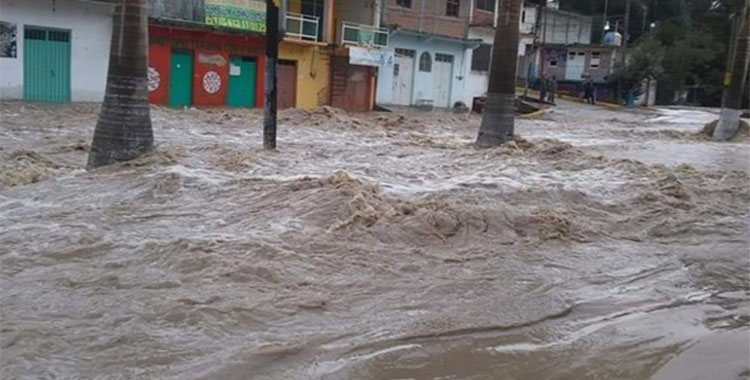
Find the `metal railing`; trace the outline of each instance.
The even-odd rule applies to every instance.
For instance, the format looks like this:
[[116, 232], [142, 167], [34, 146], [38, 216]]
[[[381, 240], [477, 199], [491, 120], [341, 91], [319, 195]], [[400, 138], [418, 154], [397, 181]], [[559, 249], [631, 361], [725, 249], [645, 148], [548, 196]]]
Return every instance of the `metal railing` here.
[[319, 41], [319, 27], [320, 19], [316, 16], [287, 12], [286, 17], [286, 32], [285, 37], [294, 38], [304, 40]]
[[388, 46], [389, 33], [387, 29], [381, 28], [377, 28], [372, 26], [347, 22], [342, 22], [340, 41], [342, 45], [348, 44], [360, 46], [384, 48]]

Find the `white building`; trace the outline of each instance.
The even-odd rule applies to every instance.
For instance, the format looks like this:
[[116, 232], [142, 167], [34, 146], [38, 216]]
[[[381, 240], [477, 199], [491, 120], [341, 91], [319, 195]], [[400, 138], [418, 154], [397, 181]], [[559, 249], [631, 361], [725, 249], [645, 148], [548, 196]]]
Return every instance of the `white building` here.
[[436, 107], [451, 107], [459, 101], [469, 105], [465, 92], [466, 81], [465, 74], [467, 70], [466, 52], [476, 46], [476, 42], [409, 31], [396, 31], [390, 35], [389, 47], [394, 50], [394, 60], [379, 67], [377, 85], [377, 103], [388, 105], [430, 105]]
[[105, 1], [59, 0], [0, 0], [0, 98], [34, 101], [59, 102], [80, 101], [102, 101], [104, 95], [108, 65], [113, 6]]

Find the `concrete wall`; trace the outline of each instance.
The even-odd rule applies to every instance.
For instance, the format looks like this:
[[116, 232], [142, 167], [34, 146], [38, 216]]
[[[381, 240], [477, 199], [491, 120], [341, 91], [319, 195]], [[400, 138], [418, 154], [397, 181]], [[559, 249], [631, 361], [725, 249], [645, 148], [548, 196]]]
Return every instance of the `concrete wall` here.
[[[487, 92], [489, 80], [489, 71], [479, 71], [471, 69], [473, 56], [473, 49], [469, 49], [467, 52], [467, 63], [466, 78], [465, 93], [466, 103], [470, 108], [474, 98], [477, 97], [485, 96]], [[481, 39], [483, 43], [492, 45], [494, 41], [494, 29], [475, 27], [469, 29], [469, 39]]]
[[182, 20], [198, 22], [204, 22], [204, 0], [147, 0], [147, 4], [149, 16], [153, 18], [161, 18], [177, 20]]
[[54, 3], [48, 0], [0, 0], [0, 20], [15, 23], [17, 28], [17, 58], [0, 58], [0, 99], [19, 99], [23, 98], [24, 56], [24, 25], [59, 28], [71, 30], [71, 101], [102, 101], [106, 84], [112, 23], [113, 6], [70, 0], [58, 0]]
[[591, 44], [592, 26], [592, 21], [591, 17], [551, 9], [547, 9], [546, 22], [544, 21], [545, 43], [550, 44], [575, 44], [573, 43], [587, 44]]
[[[467, 103], [470, 107], [474, 97], [486, 96], [489, 80], [489, 71], [483, 71], [471, 70], [471, 65], [473, 57], [472, 49], [467, 51], [467, 62], [465, 96]], [[528, 61], [524, 58], [526, 44], [533, 44], [533, 37], [527, 36], [521, 36], [519, 41], [518, 52], [517, 71], [519, 77], [525, 78], [528, 67], [524, 63]], [[471, 27], [469, 30], [469, 39], [481, 39], [483, 43], [490, 44], [494, 44], [494, 29], [490, 29], [485, 27]]]
[[[580, 51], [582, 50], [586, 52], [586, 56], [584, 73], [590, 77], [594, 82], [604, 82], [609, 80], [613, 66], [613, 51], [611, 50], [598, 49], [594, 47], [588, 47], [584, 49], [572, 48], [570, 50]], [[599, 68], [595, 68], [591, 67], [592, 52], [599, 52], [600, 58]]]
[[[379, 10], [375, 1], [371, 0], [335, 0], [334, 4], [336, 27], [339, 28], [342, 22], [349, 22], [367, 25], [374, 25], [376, 14]], [[339, 29], [336, 33], [340, 33]]]
[[328, 103], [330, 82], [330, 57], [326, 49], [315, 46], [292, 43], [284, 41], [280, 44], [279, 53], [280, 59], [295, 61], [297, 66], [297, 81], [296, 108], [308, 109], [317, 107]]
[[521, 18], [520, 28], [520, 32], [524, 34], [532, 34], [536, 25], [536, 21], [537, 7], [533, 6], [528, 6], [523, 8]]
[[[563, 47], [546, 47], [543, 52], [540, 52], [540, 57], [543, 57], [544, 67], [544, 77], [555, 77], [560, 81], [564, 80], [567, 64], [567, 56], [568, 50]], [[550, 61], [557, 61], [557, 65], [554, 67], [550, 66]]]
[[489, 11], [482, 9], [477, 8], [476, 5], [472, 11], [471, 17], [471, 21], [470, 25], [475, 26], [487, 26], [491, 27], [495, 26], [496, 14], [498, 6], [497, 3], [495, 7], [495, 12]]
[[[419, 99], [433, 99], [434, 70], [429, 73], [419, 71], [419, 59], [422, 53], [426, 51], [431, 55], [434, 69], [435, 53], [449, 54], [454, 56], [453, 69], [453, 79], [451, 84], [450, 101], [451, 107], [456, 101], [461, 101], [470, 106], [471, 100], [464, 91], [466, 84], [466, 74], [470, 67], [465, 54], [470, 51], [465, 43], [438, 39], [433, 39], [428, 42], [426, 37], [420, 37], [406, 34], [396, 33], [390, 37], [389, 49], [402, 48], [416, 50], [414, 69], [412, 76], [413, 85], [412, 104], [416, 104]], [[393, 104], [393, 64], [379, 67], [377, 85], [377, 94], [376, 103], [381, 104]]]

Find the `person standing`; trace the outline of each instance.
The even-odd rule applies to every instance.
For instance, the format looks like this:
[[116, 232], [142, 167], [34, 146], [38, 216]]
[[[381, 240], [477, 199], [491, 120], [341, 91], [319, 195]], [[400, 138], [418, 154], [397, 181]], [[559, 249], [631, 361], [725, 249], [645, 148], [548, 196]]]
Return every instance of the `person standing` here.
[[541, 101], [545, 101], [547, 94], [547, 79], [543, 77], [539, 79], [540, 102]]
[[596, 103], [596, 90], [593, 80], [589, 79], [590, 97], [590, 104], [593, 105]]
[[555, 97], [557, 89], [557, 81], [556, 76], [552, 76], [552, 78], [548, 79], [547, 88], [547, 99], [549, 103], [555, 104]]
[[584, 101], [588, 104], [593, 104], [592, 101], [592, 84], [589, 79], [585, 79], [583, 87], [584, 91]]

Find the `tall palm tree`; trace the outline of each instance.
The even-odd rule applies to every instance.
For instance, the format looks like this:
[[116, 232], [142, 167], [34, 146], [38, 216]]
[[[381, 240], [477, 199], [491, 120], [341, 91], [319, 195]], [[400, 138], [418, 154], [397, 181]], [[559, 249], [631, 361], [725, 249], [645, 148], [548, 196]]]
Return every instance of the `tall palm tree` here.
[[750, 0], [744, 0], [744, 4], [738, 3], [737, 11], [735, 14], [739, 17], [736, 35], [730, 46], [733, 51], [732, 55], [733, 59], [730, 65], [727, 69], [727, 81], [728, 87], [724, 93], [723, 106], [720, 118], [717, 127], [715, 128], [713, 136], [715, 140], [726, 141], [732, 139], [739, 129], [740, 118], [742, 111], [742, 99], [744, 91], [749, 87], [747, 83], [748, 79], [748, 73], [750, 62]]
[[514, 133], [514, 121], [516, 76], [520, 14], [523, 0], [501, 0], [494, 42], [491, 71], [483, 117], [477, 139], [476, 145], [481, 148], [487, 148], [499, 146], [510, 139]]
[[147, 77], [148, 69], [148, 19], [145, 0], [121, 0], [117, 6], [113, 18], [113, 27], [106, 90], [98, 121], [95, 130], [87, 167], [91, 169], [121, 161], [127, 161], [153, 149], [153, 136], [148, 99]]

